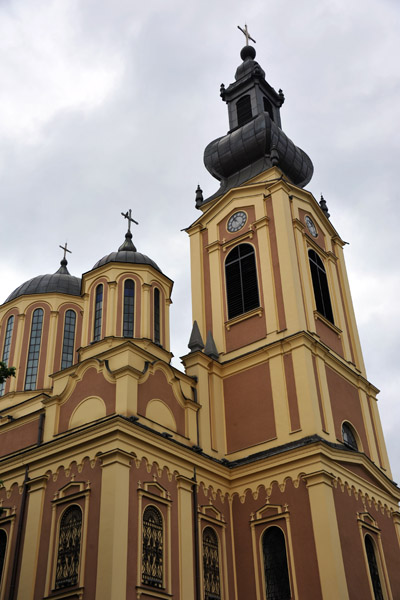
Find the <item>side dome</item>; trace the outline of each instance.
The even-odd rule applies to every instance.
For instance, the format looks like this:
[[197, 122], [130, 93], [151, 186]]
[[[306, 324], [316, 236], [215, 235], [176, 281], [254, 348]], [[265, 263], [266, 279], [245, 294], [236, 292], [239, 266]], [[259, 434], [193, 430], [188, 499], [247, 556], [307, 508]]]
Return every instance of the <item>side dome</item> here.
[[150, 265], [161, 273], [162, 272], [158, 265], [150, 258], [148, 256], [137, 251], [132, 241], [132, 234], [129, 230], [125, 235], [125, 240], [116, 252], [113, 252], [105, 256], [95, 263], [92, 269], [93, 270], [106, 264], [113, 262]]
[[60, 267], [56, 273], [52, 274], [39, 275], [27, 281], [14, 290], [5, 301], [5, 303], [24, 295], [36, 294], [59, 293], [76, 296], [80, 296], [81, 292], [81, 279], [70, 274], [66, 266], [68, 262], [63, 258]]

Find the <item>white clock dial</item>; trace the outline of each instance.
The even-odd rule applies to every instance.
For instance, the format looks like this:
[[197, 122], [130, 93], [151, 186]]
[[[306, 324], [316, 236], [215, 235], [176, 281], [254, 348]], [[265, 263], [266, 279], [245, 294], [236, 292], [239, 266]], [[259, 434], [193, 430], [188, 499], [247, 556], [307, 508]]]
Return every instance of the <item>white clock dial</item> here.
[[317, 237], [318, 235], [318, 233], [315, 225], [312, 219], [307, 215], [306, 214], [305, 220], [307, 227], [309, 231], [313, 237]]
[[238, 211], [231, 216], [228, 222], [227, 227], [228, 231], [232, 233], [235, 232], [239, 231], [245, 224], [247, 220], [247, 216], [245, 212], [243, 211]]

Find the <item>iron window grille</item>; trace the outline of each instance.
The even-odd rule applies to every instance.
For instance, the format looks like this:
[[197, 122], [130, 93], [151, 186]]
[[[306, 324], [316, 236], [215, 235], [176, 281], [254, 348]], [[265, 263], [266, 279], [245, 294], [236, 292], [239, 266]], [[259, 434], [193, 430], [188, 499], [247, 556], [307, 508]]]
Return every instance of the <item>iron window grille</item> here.
[[95, 306], [94, 332], [93, 342], [100, 340], [101, 334], [102, 319], [103, 297], [103, 285], [99, 284], [96, 289]]
[[326, 272], [322, 261], [318, 255], [314, 250], [309, 250], [308, 253], [315, 299], [317, 311], [333, 324], [334, 322], [328, 284]]
[[7, 536], [6, 532], [2, 529], [0, 529], [0, 585], [1, 585], [3, 569], [4, 565], [6, 552], [7, 542]]
[[384, 599], [379, 573], [377, 561], [375, 553], [374, 544], [371, 536], [367, 535], [365, 537], [365, 545], [370, 573], [374, 595], [374, 600], [384, 600]]
[[82, 512], [79, 506], [73, 505], [66, 509], [60, 521], [59, 540], [56, 570], [55, 589], [60, 589], [76, 585], [78, 584], [81, 543], [82, 525]]
[[291, 596], [287, 558], [285, 541], [283, 532], [279, 527], [273, 526], [267, 529], [263, 535], [262, 542], [267, 600], [290, 600]]
[[161, 514], [158, 509], [153, 506], [148, 506], [145, 510], [143, 516], [142, 558], [142, 583], [156, 588], [163, 588], [163, 523]]
[[203, 532], [203, 565], [204, 587], [204, 600], [221, 600], [220, 589], [220, 577], [219, 566], [218, 543], [217, 535], [211, 527], [206, 527]]
[[[12, 335], [14, 322], [14, 315], [11, 315], [8, 320], [7, 323], [5, 338], [3, 350], [2, 360], [3, 364], [4, 362], [7, 366], [9, 357], [11, 344]], [[4, 394], [5, 385], [5, 381], [0, 384], [0, 396]]]
[[135, 284], [133, 280], [129, 279], [124, 282], [124, 300], [123, 323], [123, 337], [134, 337], [134, 313], [135, 291]]
[[30, 339], [27, 364], [25, 384], [25, 390], [33, 390], [36, 388], [37, 374], [39, 361], [41, 341], [43, 320], [43, 309], [37, 308], [33, 313]]
[[259, 307], [259, 297], [256, 265], [254, 249], [250, 244], [242, 244], [235, 247], [228, 255], [225, 262], [226, 287], [228, 310], [228, 319], [231, 319], [239, 315], [247, 312], [255, 308]]
[[74, 354], [75, 329], [76, 325], [76, 315], [75, 311], [71, 310], [67, 310], [65, 315], [64, 326], [64, 333], [62, 353], [61, 370], [69, 367], [73, 364]]

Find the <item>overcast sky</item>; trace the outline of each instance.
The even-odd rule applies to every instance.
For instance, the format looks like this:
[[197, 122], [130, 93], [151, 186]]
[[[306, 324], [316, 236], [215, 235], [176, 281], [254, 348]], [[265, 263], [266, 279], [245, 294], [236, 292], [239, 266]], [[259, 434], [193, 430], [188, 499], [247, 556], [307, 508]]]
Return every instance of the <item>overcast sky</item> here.
[[273, 2], [248, 0], [150, 0], [140, 3], [136, 0], [0, 0], [0, 246], [1, 258], [0, 303], [20, 284], [35, 275], [56, 272], [62, 255], [59, 245], [67, 241], [72, 254], [68, 256], [70, 273], [79, 276], [90, 269], [99, 258], [117, 249], [124, 239], [125, 225], [119, 213], [131, 208], [139, 226], [133, 230], [137, 250], [149, 255], [175, 283], [171, 311], [172, 352], [178, 357], [186, 353], [191, 326], [188, 238], [182, 230], [199, 216], [194, 206], [194, 191], [199, 182], [207, 197], [219, 187], [203, 166], [203, 149], [212, 140], [228, 131], [227, 109], [219, 96], [220, 83], [232, 83], [244, 38], [236, 27], [246, 22], [256, 42], [257, 57], [271, 86], [284, 89], [286, 100], [281, 110], [282, 128], [293, 141], [308, 153], [314, 164], [314, 175], [307, 187], [317, 199], [322, 191], [328, 204], [332, 223], [346, 242], [346, 260], [369, 380], [381, 390], [379, 405], [395, 480], [400, 481], [400, 409], [399, 405], [400, 307], [400, 270], [398, 258], [399, 200], [398, 196], [400, 101], [400, 3], [396, 0], [281, 0]]

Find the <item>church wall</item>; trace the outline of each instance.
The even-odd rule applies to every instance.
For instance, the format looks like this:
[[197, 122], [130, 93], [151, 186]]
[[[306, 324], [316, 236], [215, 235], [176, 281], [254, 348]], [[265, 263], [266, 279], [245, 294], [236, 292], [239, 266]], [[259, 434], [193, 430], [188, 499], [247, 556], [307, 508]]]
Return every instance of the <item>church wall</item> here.
[[316, 331], [319, 336], [324, 343], [338, 354], [344, 358], [344, 355], [342, 343], [340, 338], [338, 334], [331, 326], [325, 323], [317, 314], [315, 320], [315, 325]]
[[6, 600], [9, 596], [16, 546], [17, 526], [20, 510], [22, 497], [20, 493], [19, 487], [15, 482], [7, 492], [4, 487], [0, 489], [0, 506], [5, 510], [0, 516], [0, 528], [7, 532], [7, 542], [6, 553], [2, 576], [2, 584], [0, 588], [0, 600]]
[[38, 413], [22, 424], [17, 420], [14, 427], [12, 424], [8, 424], [6, 432], [0, 428], [0, 456], [5, 456], [34, 445], [37, 443], [38, 435], [39, 417]]
[[171, 386], [168, 382], [163, 371], [157, 369], [153, 375], [149, 375], [145, 382], [139, 383], [138, 390], [138, 414], [146, 417], [146, 410], [149, 402], [154, 399], [161, 399], [170, 409], [174, 417], [177, 428], [176, 432], [183, 436], [186, 436], [185, 417], [185, 409], [181, 407], [176, 399]]
[[273, 271], [277, 313], [278, 317], [278, 329], [281, 331], [287, 327], [281, 275], [281, 269], [278, 248], [277, 235], [272, 197], [268, 196], [265, 201], [268, 219], [269, 219], [268, 228], [271, 254]]

